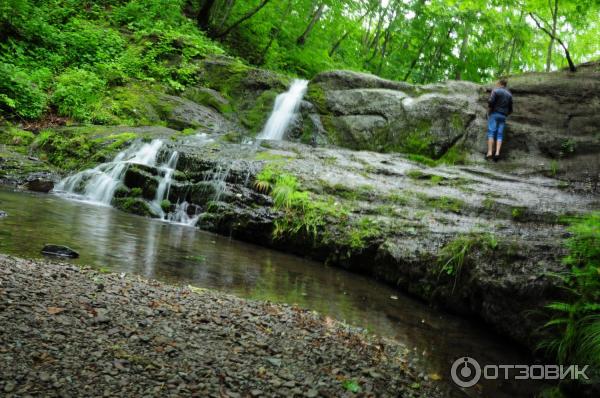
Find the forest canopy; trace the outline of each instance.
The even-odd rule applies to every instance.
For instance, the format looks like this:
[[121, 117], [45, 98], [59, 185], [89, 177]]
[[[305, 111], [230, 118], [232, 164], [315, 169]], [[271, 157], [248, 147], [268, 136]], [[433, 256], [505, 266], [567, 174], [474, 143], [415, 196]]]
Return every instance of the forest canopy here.
[[342, 68], [373, 73], [386, 78], [417, 83], [456, 79], [484, 82], [498, 76], [530, 71], [553, 70], [600, 58], [600, 0], [211, 0], [6, 0], [0, 3], [0, 112], [26, 119], [37, 119], [50, 108], [60, 115], [97, 123], [114, 123], [106, 109], [111, 107], [109, 89], [135, 82], [156, 83], [176, 92], [196, 83], [197, 60], [213, 54], [227, 54], [239, 57], [245, 63], [307, 78], [325, 70]]
[[[323, 70], [333, 68], [347, 68], [371, 72], [386, 78], [423, 83], [453, 78], [481, 82], [496, 76], [526, 71], [550, 70], [568, 66], [561, 41], [576, 64], [600, 57], [600, 14], [597, 0], [315, 0], [204, 0], [197, 3], [199, 24], [209, 35], [225, 42], [232, 51], [253, 63], [275, 69], [285, 70], [309, 77]], [[244, 16], [262, 6], [254, 16], [229, 31], [230, 26]]]

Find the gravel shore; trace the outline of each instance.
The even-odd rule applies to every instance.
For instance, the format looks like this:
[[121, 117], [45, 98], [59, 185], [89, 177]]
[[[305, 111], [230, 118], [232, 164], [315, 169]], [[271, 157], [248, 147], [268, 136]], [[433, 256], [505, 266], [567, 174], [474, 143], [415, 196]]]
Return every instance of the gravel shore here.
[[411, 397], [438, 397], [443, 395], [431, 382], [418, 378], [416, 370], [410, 368], [402, 346], [367, 335], [358, 330], [296, 307], [242, 299], [214, 291], [172, 286], [130, 275], [105, 274], [63, 263], [26, 260], [0, 255], [0, 396], [183, 396], [240, 397], [271, 396], [338, 397], [342, 396]]

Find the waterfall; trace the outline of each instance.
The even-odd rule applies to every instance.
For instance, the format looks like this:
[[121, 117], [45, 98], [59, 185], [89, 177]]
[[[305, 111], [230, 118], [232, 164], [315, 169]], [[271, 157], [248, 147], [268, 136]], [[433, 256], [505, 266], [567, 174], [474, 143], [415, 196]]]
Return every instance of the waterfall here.
[[110, 205], [118, 187], [123, 184], [128, 167], [135, 164], [156, 167], [159, 181], [154, 199], [148, 203], [152, 211], [163, 220], [193, 226], [197, 222], [198, 216], [189, 217], [188, 212], [189, 205], [186, 201], [178, 202], [173, 212], [166, 214], [161, 205], [164, 200], [168, 198], [178, 160], [178, 151], [173, 151], [165, 163], [158, 164], [159, 153], [164, 143], [160, 140], [154, 140], [149, 143], [137, 142], [125, 150], [117, 154], [113, 161], [101, 164], [94, 168], [86, 170], [65, 178], [58, 183], [54, 191], [60, 193], [65, 193], [72, 197], [103, 205]]
[[273, 110], [262, 132], [256, 137], [259, 139], [278, 140], [282, 140], [287, 129], [290, 124], [296, 117], [303, 97], [306, 92], [308, 84], [307, 80], [294, 79], [288, 91], [277, 96]]
[[123, 181], [126, 172], [130, 164], [139, 164], [149, 166], [154, 166], [160, 149], [164, 143], [160, 140], [154, 140], [150, 143], [137, 143], [116, 155], [113, 161], [101, 164], [92, 169], [85, 170], [62, 180], [58, 183], [54, 190], [60, 192], [68, 193], [87, 201], [105, 205], [110, 205], [116, 190]]
[[175, 171], [177, 163], [178, 156], [178, 152], [174, 151], [171, 155], [169, 159], [166, 164], [160, 166], [159, 171], [162, 175], [160, 179], [159, 184], [157, 188], [154, 200], [150, 204], [151, 208], [159, 215], [161, 219], [165, 219], [165, 214], [163, 209], [161, 205], [162, 201], [168, 198], [169, 192], [170, 187], [172, 182], [172, 176]]

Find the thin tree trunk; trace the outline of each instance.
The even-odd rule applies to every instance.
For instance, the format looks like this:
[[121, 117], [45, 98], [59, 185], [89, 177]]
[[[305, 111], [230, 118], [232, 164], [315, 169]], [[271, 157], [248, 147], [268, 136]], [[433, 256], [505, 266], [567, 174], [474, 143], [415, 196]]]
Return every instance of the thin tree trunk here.
[[[331, 57], [338, 49], [341, 44], [349, 35], [354, 29], [347, 29], [341, 37], [336, 41], [332, 47], [329, 52], [329, 56]], [[354, 22], [353, 27], [360, 26], [365, 17], [370, 14], [372, 10], [368, 9], [366, 13], [361, 16], [358, 20]]]
[[233, 30], [238, 26], [247, 20], [251, 18], [262, 9], [265, 5], [269, 3], [270, 0], [262, 0], [260, 4], [257, 7], [243, 15], [243, 16], [222, 32], [215, 35], [218, 38], [222, 38], [226, 36]]
[[197, 20], [199, 27], [203, 30], [208, 31], [210, 26], [211, 12], [216, 0], [205, 0], [200, 9], [197, 16]]
[[235, 4], [235, 0], [227, 0], [226, 4], [225, 5], [225, 9], [223, 15], [221, 19], [220, 26], [224, 26], [229, 18], [232, 9]]
[[432, 27], [429, 32], [426, 38], [422, 43], [418, 50], [417, 54], [413, 59], [409, 68], [409, 69], [404, 77], [404, 81], [408, 80], [422, 53], [425, 47], [428, 43], [430, 40], [435, 28], [433, 27]]
[[257, 63], [259, 65], [263, 65], [267, 54], [273, 43], [277, 38], [281, 31], [281, 27], [283, 23], [290, 13], [292, 8], [292, 0], [289, 0], [285, 12], [283, 13], [277, 26], [272, 27], [270, 34], [270, 39], [268, 43], [262, 51], [260, 55], [259, 59]]
[[462, 72], [466, 63], [464, 59], [467, 48], [471, 29], [471, 24], [465, 23], [465, 29], [463, 39], [461, 45], [459, 55], [459, 62], [456, 69], [455, 74], [455, 80], [461, 80], [462, 76]]
[[557, 26], [558, 10], [559, 0], [554, 0], [554, 9], [551, 8], [552, 18], [552, 34], [550, 38], [550, 42], [548, 48], [546, 66], [546, 72], [550, 72], [551, 66], [552, 56], [555, 38], [556, 36]]
[[577, 69], [571, 57], [570, 53], [568, 49], [562, 40], [557, 36], [552, 34], [552, 32], [545, 28], [539, 21], [533, 13], [529, 13], [529, 14], [539, 28], [543, 31], [548, 35], [556, 40], [561, 46], [565, 52], [565, 56], [569, 65], [569, 70], [572, 72], [576, 72]]
[[297, 38], [296, 43], [302, 47], [305, 43], [307, 38], [310, 34], [315, 25], [321, 17], [325, 6], [325, 2], [321, 2], [318, 7], [316, 11], [313, 15], [308, 25], [302, 34]]

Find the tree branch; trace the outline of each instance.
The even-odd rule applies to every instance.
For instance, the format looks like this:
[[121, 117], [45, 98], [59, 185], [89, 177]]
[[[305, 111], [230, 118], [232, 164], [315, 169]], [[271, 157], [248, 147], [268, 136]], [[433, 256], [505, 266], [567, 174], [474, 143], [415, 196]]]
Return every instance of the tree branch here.
[[569, 66], [569, 70], [572, 72], [576, 72], [576, 67], [571, 57], [568, 49], [562, 40], [557, 36], [540, 24], [539, 20], [536, 17], [534, 13], [530, 12], [529, 15], [534, 21], [538, 28], [545, 32], [549, 36], [558, 42], [562, 47], [565, 53], [565, 56], [568, 62]]

